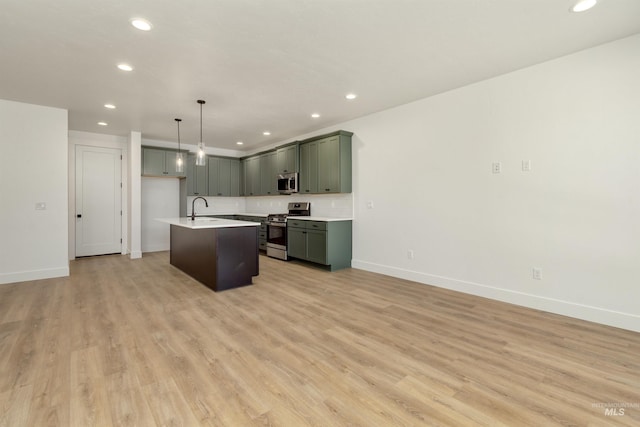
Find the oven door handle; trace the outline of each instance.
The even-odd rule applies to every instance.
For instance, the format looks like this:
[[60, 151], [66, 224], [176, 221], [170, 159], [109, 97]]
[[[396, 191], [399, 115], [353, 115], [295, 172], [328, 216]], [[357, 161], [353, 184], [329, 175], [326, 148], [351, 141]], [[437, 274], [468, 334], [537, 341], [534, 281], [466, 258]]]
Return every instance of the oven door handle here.
[[286, 223], [268, 223], [268, 226], [280, 227], [282, 228], [286, 227]]

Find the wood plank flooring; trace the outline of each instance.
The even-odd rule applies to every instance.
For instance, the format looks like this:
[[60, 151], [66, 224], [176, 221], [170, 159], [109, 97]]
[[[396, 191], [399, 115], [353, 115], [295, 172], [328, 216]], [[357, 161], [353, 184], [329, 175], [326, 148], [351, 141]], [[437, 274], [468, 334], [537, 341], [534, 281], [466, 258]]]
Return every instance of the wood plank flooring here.
[[528, 309], [353, 269], [329, 273], [301, 264], [260, 257], [260, 274], [251, 286], [215, 293], [168, 264], [168, 252], [159, 252], [134, 261], [119, 255], [79, 259], [71, 263], [71, 277], [0, 285], [0, 426], [255, 426], [343, 426], [476, 425], [499, 426], [640, 425], [640, 334]]

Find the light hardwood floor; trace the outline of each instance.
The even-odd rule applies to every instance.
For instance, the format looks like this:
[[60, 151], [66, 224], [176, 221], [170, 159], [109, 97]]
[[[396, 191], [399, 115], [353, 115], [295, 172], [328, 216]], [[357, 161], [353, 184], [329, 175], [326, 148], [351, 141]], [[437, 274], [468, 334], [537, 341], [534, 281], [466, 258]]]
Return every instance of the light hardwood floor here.
[[[167, 251], [132, 260], [118, 255], [73, 260], [70, 277], [0, 286], [0, 426], [108, 426], [201, 425], [224, 426], [267, 425], [287, 426], [488, 425], [494, 426], [607, 425], [640, 426], [640, 334], [352, 269], [329, 273], [296, 263], [260, 257], [261, 272], [252, 286], [215, 293], [169, 265]], [[613, 405], [626, 405], [623, 416], [610, 413]]]

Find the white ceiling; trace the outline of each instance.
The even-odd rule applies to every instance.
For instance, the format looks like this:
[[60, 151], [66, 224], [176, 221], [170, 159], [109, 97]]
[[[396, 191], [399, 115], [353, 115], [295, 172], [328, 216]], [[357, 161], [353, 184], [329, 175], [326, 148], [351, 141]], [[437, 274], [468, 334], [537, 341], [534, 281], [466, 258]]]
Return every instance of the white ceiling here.
[[[288, 139], [353, 118], [429, 96], [640, 32], [640, 0], [601, 0], [595, 8], [583, 13], [569, 13], [573, 0], [103, 0], [1, 0], [0, 7], [0, 98], [69, 109], [69, 129], [127, 136], [131, 130], [142, 131], [143, 138], [176, 141], [175, 117], [182, 117], [181, 132], [183, 143], [195, 143], [199, 138], [199, 107], [195, 100], [204, 99], [204, 138], [206, 145], [237, 150], [236, 141], [244, 141], [246, 150]], [[135, 17], [144, 17], [155, 25], [151, 32], [136, 31], [128, 22]], [[126, 74], [115, 67], [125, 61], [136, 69]], [[344, 97], [349, 91], [359, 94], [357, 100], [347, 101]], [[117, 110], [105, 110], [104, 103], [115, 103]], [[314, 111], [322, 115], [318, 120], [309, 117]], [[107, 127], [97, 126], [98, 121], [109, 122]], [[262, 135], [264, 130], [272, 131], [270, 138]]]

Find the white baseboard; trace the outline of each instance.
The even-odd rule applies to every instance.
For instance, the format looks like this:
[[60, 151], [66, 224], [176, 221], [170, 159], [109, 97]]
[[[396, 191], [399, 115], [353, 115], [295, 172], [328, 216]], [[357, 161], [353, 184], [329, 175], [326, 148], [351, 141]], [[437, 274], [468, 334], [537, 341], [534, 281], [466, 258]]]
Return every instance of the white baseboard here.
[[418, 272], [354, 259], [351, 267], [430, 285], [505, 302], [544, 311], [629, 330], [640, 332], [640, 315], [615, 311], [604, 308], [591, 306], [530, 294], [515, 291], [486, 285]]
[[130, 259], [138, 259], [142, 258], [142, 251], [131, 251], [129, 254]]
[[69, 276], [69, 266], [63, 267], [46, 269], [25, 271], [18, 272], [4, 273], [0, 274], [0, 284], [4, 284], [28, 281], [45, 279]]
[[169, 245], [165, 245], [159, 244], [161, 245], [149, 245], [142, 248], [142, 253], [149, 252], [169, 251], [170, 250], [170, 246]]

